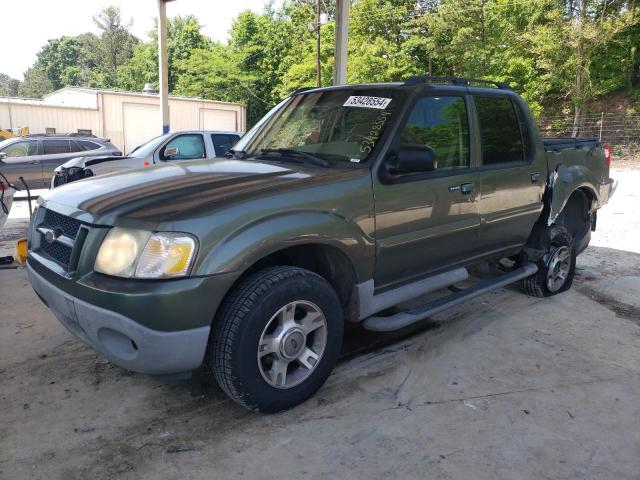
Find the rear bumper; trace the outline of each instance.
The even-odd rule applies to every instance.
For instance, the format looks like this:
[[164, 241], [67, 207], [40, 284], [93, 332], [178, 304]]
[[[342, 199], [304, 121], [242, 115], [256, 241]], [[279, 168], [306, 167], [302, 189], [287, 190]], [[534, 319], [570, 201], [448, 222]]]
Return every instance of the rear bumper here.
[[618, 181], [614, 179], [610, 178], [605, 182], [600, 185], [600, 202], [601, 206], [607, 203], [614, 194], [616, 189], [618, 185]]
[[27, 270], [32, 287], [42, 300], [47, 305], [62, 324], [72, 333], [101, 353], [116, 365], [134, 371], [147, 374], [169, 374], [186, 372], [197, 368], [202, 364], [210, 331], [209, 326], [170, 332], [150, 329], [121, 314], [85, 302], [66, 293], [52, 284], [34, 270], [29, 264]]

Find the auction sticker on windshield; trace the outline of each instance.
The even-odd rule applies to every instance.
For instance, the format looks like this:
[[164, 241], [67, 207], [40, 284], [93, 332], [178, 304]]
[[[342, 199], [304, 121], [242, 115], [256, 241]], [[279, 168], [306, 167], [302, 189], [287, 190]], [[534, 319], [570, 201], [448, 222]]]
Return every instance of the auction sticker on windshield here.
[[365, 96], [350, 96], [347, 100], [342, 106], [349, 107], [374, 108], [375, 109], [384, 109], [388, 106], [392, 99], [390, 98], [379, 97]]

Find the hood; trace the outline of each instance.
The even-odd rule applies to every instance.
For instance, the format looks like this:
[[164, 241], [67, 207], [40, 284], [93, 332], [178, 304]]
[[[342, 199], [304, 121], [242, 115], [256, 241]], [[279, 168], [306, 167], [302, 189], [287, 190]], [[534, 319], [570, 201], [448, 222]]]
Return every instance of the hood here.
[[67, 214], [75, 212], [77, 217], [99, 224], [113, 224], [114, 219], [150, 223], [166, 222], [176, 216], [196, 216], [239, 201], [245, 198], [253, 198], [323, 179], [328, 180], [353, 176], [356, 172], [352, 169], [333, 168], [329, 169], [307, 167], [303, 165], [228, 159], [230, 160], [205, 160], [172, 162], [89, 178], [64, 185], [48, 192], [43, 198], [44, 207], [49, 202], [53, 208]]
[[80, 167], [88, 167], [92, 165], [105, 162], [130, 158], [126, 156], [118, 156], [104, 155], [102, 156], [98, 156], [76, 157], [60, 165], [53, 170], [56, 172], [60, 172], [63, 168]]

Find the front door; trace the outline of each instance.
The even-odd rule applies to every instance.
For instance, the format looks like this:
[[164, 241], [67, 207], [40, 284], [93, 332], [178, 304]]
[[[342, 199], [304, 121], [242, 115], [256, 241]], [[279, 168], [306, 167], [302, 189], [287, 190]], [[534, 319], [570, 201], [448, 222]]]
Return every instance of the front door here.
[[[400, 285], [437, 271], [444, 270], [463, 264], [477, 254], [480, 221], [478, 209], [478, 174], [471, 159], [468, 99], [463, 96], [443, 95], [428, 95], [417, 101], [394, 142], [386, 164], [381, 167], [391, 172], [389, 176], [377, 178], [374, 182], [377, 254], [375, 276], [376, 290]], [[426, 172], [394, 171], [394, 160], [402, 148], [417, 147], [430, 147], [434, 154], [433, 170]]]
[[19, 188], [24, 188], [20, 177], [22, 177], [30, 189], [42, 188], [42, 166], [41, 162], [42, 158], [38, 150], [38, 140], [34, 139], [21, 139], [3, 147], [0, 151], [6, 155], [0, 164], [0, 172], [6, 176], [9, 182]]

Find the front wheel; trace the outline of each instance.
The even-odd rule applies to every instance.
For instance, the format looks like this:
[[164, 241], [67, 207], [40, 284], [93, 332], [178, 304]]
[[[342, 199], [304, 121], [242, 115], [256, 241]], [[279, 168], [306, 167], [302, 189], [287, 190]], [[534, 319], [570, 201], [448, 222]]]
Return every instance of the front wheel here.
[[571, 287], [575, 273], [576, 259], [576, 255], [575, 248], [572, 237], [565, 227], [555, 225], [550, 227], [548, 233], [550, 241], [549, 251], [537, 262], [538, 268], [537, 273], [523, 280], [523, 286], [527, 293], [533, 296], [540, 297], [548, 297], [566, 291]]
[[235, 401], [248, 408], [270, 413], [290, 408], [304, 401], [321, 387], [333, 369], [341, 348], [344, 324], [342, 308], [334, 290], [323, 278], [310, 271], [294, 267], [273, 267], [258, 272], [248, 277], [236, 287], [225, 301], [216, 320], [210, 344], [210, 359], [216, 379], [223, 390]]

